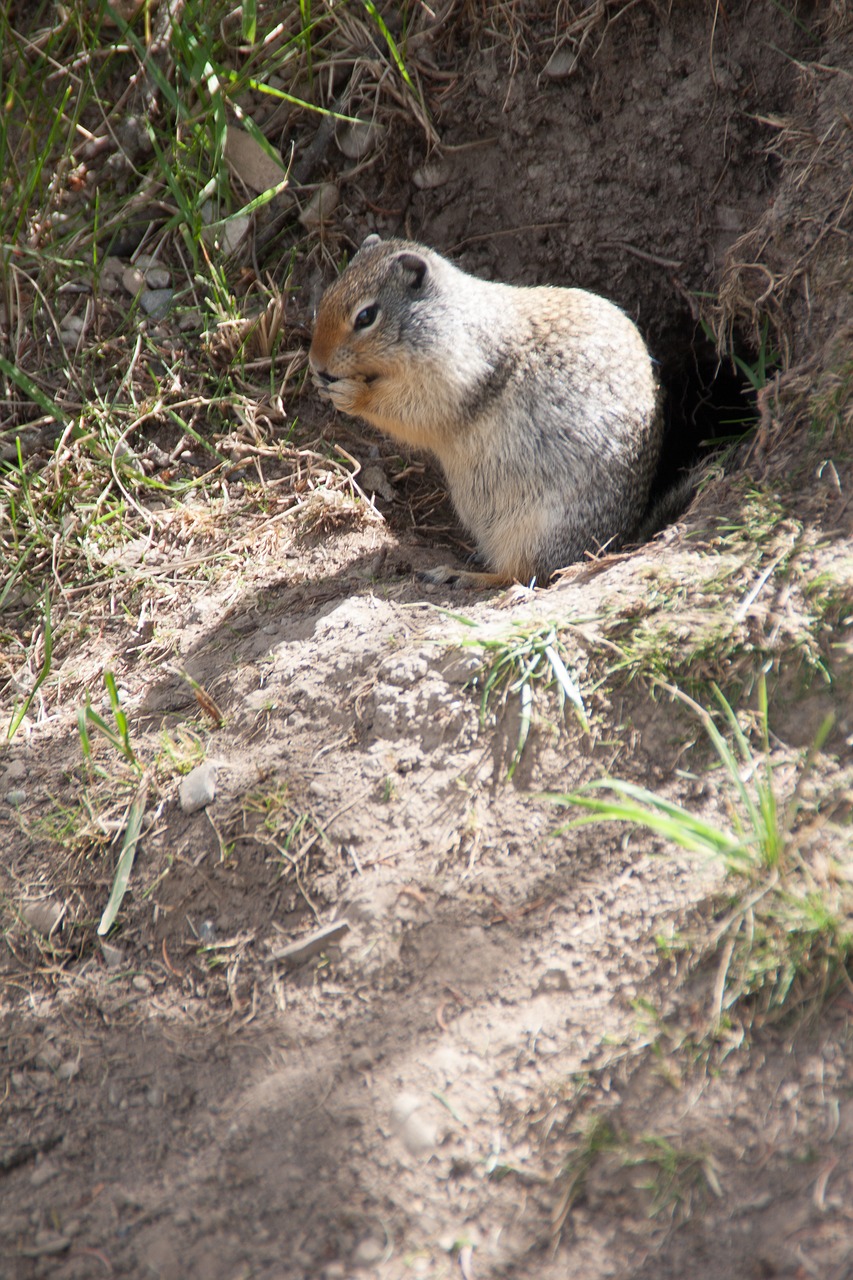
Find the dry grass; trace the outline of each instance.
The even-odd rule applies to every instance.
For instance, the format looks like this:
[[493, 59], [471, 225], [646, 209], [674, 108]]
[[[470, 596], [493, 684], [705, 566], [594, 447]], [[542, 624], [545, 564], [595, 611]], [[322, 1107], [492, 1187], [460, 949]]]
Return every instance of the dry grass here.
[[[341, 176], [348, 183], [385, 158], [389, 139], [404, 125], [436, 141], [421, 87], [431, 36], [442, 24], [425, 7], [390, 28], [370, 4], [357, 9], [332, 2], [309, 9], [261, 6], [251, 38], [224, 4], [206, 8], [189, 2], [173, 27], [167, 5], [145, 10], [128, 26], [113, 24], [105, 4], [2, 16], [5, 113], [0, 126], [3, 196], [0, 235], [0, 552], [9, 568], [0, 587], [0, 698], [17, 706], [45, 662], [45, 632], [52, 637], [54, 665], [63, 663], [79, 630], [118, 606], [134, 616], [142, 583], [158, 588], [247, 562], [255, 545], [285, 545], [301, 522], [320, 528], [377, 514], [358, 487], [353, 459], [332, 452], [299, 417], [311, 294], [319, 263], [338, 262], [342, 245], [326, 223], [304, 228], [297, 219], [315, 193], [326, 153], [352, 117], [378, 126], [376, 144]], [[260, 198], [225, 156], [229, 130], [245, 133], [269, 159], [282, 154], [283, 181]], [[154, 315], [120, 283], [123, 268], [138, 263], [140, 287], [148, 259], [170, 291], [168, 312]], [[225, 233], [236, 224], [245, 234], [230, 244]], [[30, 713], [44, 715], [48, 704], [36, 697]]]

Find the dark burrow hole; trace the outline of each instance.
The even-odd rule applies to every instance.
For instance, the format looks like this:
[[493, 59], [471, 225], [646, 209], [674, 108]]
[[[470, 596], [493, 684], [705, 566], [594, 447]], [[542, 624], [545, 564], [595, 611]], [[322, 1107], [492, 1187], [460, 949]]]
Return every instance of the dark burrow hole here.
[[691, 335], [688, 341], [681, 337], [674, 339], [661, 355], [659, 373], [665, 396], [664, 408], [665, 424], [664, 444], [652, 494], [652, 504], [664, 502], [668, 494], [674, 497], [673, 509], [667, 513], [667, 520], [675, 519], [688, 504], [692, 495], [686, 479], [700, 464], [714, 455], [724, 460], [729, 453], [736, 456], [732, 446], [747, 438], [757, 426], [758, 416], [755, 387], [737, 361], [758, 372], [757, 356], [736, 333], [731, 354], [721, 359], [712, 340], [691, 320], [687, 320], [681, 331]]

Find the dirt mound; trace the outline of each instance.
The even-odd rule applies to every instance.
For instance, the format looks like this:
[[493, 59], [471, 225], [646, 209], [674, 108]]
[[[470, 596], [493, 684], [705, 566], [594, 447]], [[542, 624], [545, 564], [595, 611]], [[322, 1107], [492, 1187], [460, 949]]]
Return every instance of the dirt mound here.
[[[382, 145], [360, 157], [341, 149], [342, 127], [279, 103], [261, 123], [275, 148], [294, 144], [303, 213], [311, 182], [335, 185], [336, 211], [310, 233], [272, 202], [253, 211], [260, 262], [290, 276], [285, 355], [215, 439], [216, 468], [172, 502], [172, 468], [192, 469], [217, 407], [212, 393], [186, 409], [185, 384], [202, 366], [229, 369], [228, 398], [259, 356], [234, 317], [202, 343], [173, 316], [139, 328], [138, 359], [157, 429], [109, 444], [127, 529], [106, 547], [92, 525], [76, 554], [89, 573], [65, 590], [52, 674], [1, 756], [4, 1070], [0, 1274], [10, 1280], [85, 1280], [98, 1275], [226, 1280], [346, 1280], [350, 1277], [735, 1278], [850, 1275], [853, 1127], [849, 1057], [851, 619], [850, 432], [853, 164], [849, 103], [853, 24], [843, 7], [600, 3], [448, 7], [384, 12], [380, 28], [346, 9], [317, 17], [317, 42], [288, 43], [342, 116], [375, 101]], [[422, 585], [410, 573], [464, 548], [430, 470], [294, 392], [313, 296], [335, 262], [372, 230], [425, 240], [484, 277], [593, 288], [624, 306], [648, 337], [670, 393], [671, 450], [678, 463], [758, 403], [756, 431], [713, 471], [684, 521], [638, 553], [583, 567], [549, 590], [482, 598]], [[782, 848], [727, 882], [727, 865], [637, 825], [573, 826], [554, 798], [607, 775], [646, 788], [747, 850], [756, 836], [743, 797], [771, 805]], [[9, 665], [6, 723], [38, 673], [34, 594], [7, 595]], [[132, 801], [145, 787], [146, 814], [116, 929], [98, 938]], [[235, 67], [249, 66], [281, 15], [260, 11], [255, 38], [221, 29]], [[677, 684], [713, 708], [735, 763], [729, 773]], [[160, 489], [141, 495], [122, 468], [131, 441]], [[59, 562], [60, 532], [37, 546], [47, 580]], [[173, 273], [185, 241], [167, 219], [165, 229]], [[187, 781], [214, 791], [194, 809]]]

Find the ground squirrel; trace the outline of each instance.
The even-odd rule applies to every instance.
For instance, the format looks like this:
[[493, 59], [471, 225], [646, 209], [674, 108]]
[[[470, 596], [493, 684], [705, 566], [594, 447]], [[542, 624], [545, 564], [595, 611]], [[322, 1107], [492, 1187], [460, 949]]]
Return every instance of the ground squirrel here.
[[652, 360], [636, 326], [615, 304], [584, 290], [553, 287], [519, 287], [473, 278], [422, 244], [370, 236], [319, 304], [309, 358], [315, 384], [336, 408], [361, 418], [400, 441], [433, 452], [443, 468], [458, 516], [476, 539], [479, 553], [492, 573], [472, 573], [441, 567], [424, 576], [438, 582], [456, 581], [468, 585], [547, 582], [554, 571], [604, 548], [614, 549], [636, 534], [646, 509], [661, 444], [662, 427]]

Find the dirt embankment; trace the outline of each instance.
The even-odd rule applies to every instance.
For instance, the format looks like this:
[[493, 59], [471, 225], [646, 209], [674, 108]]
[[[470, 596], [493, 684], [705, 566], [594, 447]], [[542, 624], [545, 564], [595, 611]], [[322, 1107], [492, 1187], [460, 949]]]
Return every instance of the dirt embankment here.
[[[287, 318], [296, 354], [309, 326], [311, 291], [368, 231], [416, 236], [491, 279], [584, 286], [610, 296], [638, 320], [671, 392], [673, 449], [725, 420], [727, 395], [760, 380], [758, 431], [703, 489], [685, 520], [639, 553], [545, 591], [482, 598], [424, 587], [410, 573], [460, 549], [460, 534], [424, 468], [352, 423], [333, 422], [309, 393], [279, 403], [275, 387], [217, 448], [254, 468], [154, 514], [113, 550], [117, 588], [65, 600], [78, 629], [64, 631], [44, 698], [1, 756], [4, 1064], [0, 1277], [87, 1280], [100, 1274], [166, 1280], [402, 1280], [407, 1277], [748, 1280], [852, 1275], [853, 1129], [849, 991], [827, 958], [848, 934], [851, 512], [849, 503], [853, 28], [844, 7], [602, 3], [591, 6], [456, 6], [418, 13], [407, 56], [429, 114], [431, 138], [407, 106], [383, 119], [382, 151], [362, 169], [333, 146], [315, 147], [312, 177], [336, 183], [341, 203], [321, 234], [286, 223], [276, 266], [297, 246]], [[566, 815], [547, 797], [609, 774], [647, 787], [726, 832], [742, 799], [694, 714], [659, 682], [688, 686], [718, 713], [749, 794], [768, 775], [818, 919], [807, 951], [776, 880], [735, 881], [719, 906], [723, 866], [634, 826], [586, 826], [554, 834]], [[136, 758], [150, 772], [147, 816], [116, 932], [103, 950], [96, 935], [138, 775], [91, 720], [95, 772], [83, 762], [76, 712], [88, 692], [108, 725], [102, 672], [115, 672]], [[588, 724], [535, 678], [533, 730], [508, 781], [521, 730], [524, 668], [551, 643], [580, 689]], [[159, 385], [223, 354], [166, 320], [156, 334]], [[179, 781], [203, 756], [215, 769], [215, 799], [192, 814], [180, 805]], [[793, 963], [788, 1020], [767, 1019], [762, 972], [782, 985]], [[308, 153], [318, 126], [306, 111], [269, 140]], [[742, 754], [709, 688], [716, 680], [737, 709], [753, 754]], [[481, 706], [488, 670], [515, 648], [520, 655], [504, 688]], [[343, 920], [339, 934], [291, 962], [283, 949]], [[366, 517], [340, 478], [354, 463], [374, 502]], [[767, 672], [772, 735], [763, 741], [757, 689]], [[742, 362], [717, 377], [713, 336]], [[836, 717], [820, 752], [803, 764], [829, 709]], [[151, 449], [173, 447], [174, 422], [159, 421]], [[362, 49], [360, 94], [374, 65]], [[401, 14], [386, 19], [403, 48]]]

